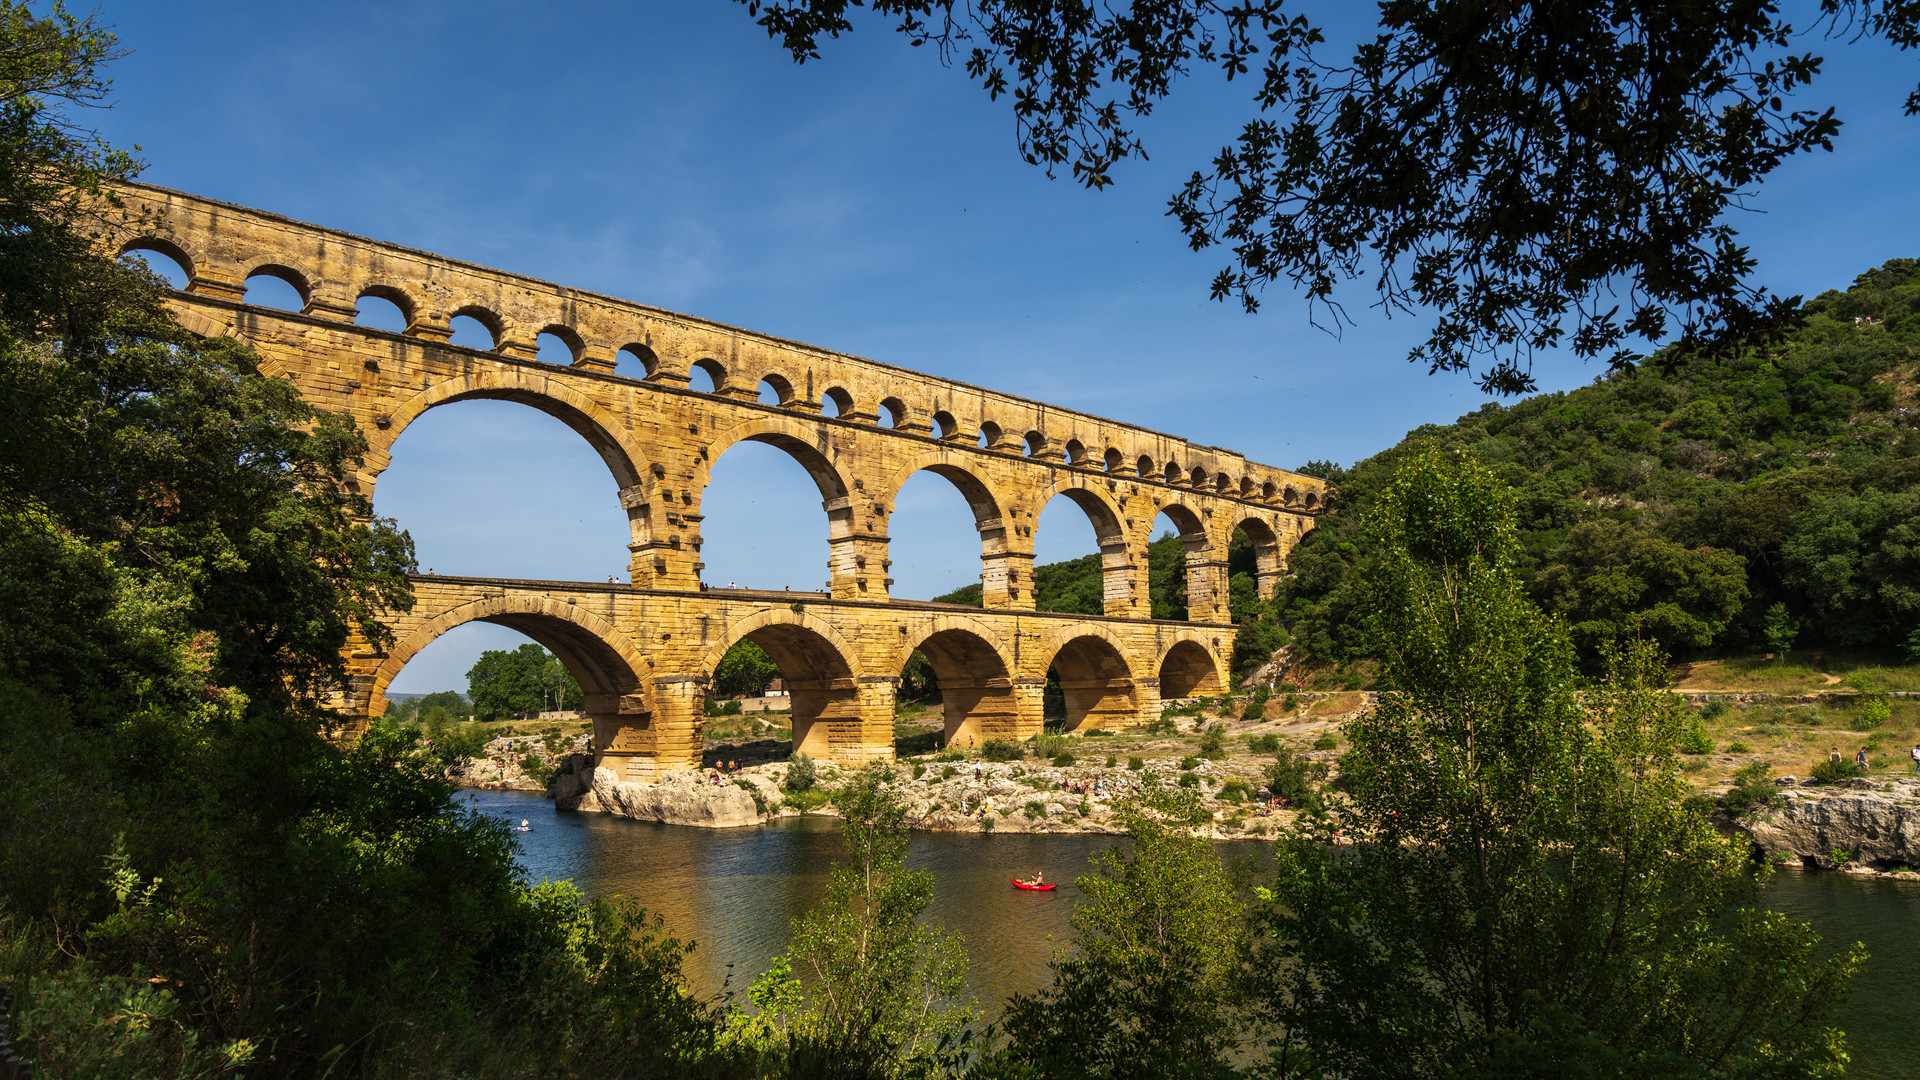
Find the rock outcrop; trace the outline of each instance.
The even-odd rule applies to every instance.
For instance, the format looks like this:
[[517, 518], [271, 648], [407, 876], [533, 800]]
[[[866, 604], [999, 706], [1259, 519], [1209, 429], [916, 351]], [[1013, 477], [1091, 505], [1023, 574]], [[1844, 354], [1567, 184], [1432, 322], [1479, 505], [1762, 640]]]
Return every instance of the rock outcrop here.
[[716, 828], [748, 826], [763, 822], [765, 815], [751, 793], [733, 784], [715, 785], [694, 773], [669, 774], [662, 783], [649, 785], [620, 781], [612, 770], [604, 768], [568, 769], [556, 775], [548, 789], [558, 809], [605, 812], [645, 821]]
[[1756, 812], [1730, 822], [1769, 855], [1796, 858], [1806, 865], [1860, 871], [1882, 871], [1920, 867], [1920, 781], [1905, 779], [1891, 781], [1856, 779], [1829, 786], [1790, 788], [1782, 792], [1786, 803], [1781, 807]]

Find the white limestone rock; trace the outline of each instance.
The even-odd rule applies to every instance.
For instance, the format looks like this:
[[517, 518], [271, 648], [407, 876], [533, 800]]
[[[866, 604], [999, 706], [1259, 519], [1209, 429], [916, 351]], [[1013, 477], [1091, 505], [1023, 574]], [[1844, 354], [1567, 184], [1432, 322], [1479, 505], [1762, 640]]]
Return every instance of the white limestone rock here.
[[1748, 816], [1734, 823], [1770, 855], [1790, 855], [1829, 869], [1839, 865], [1833, 857], [1835, 850], [1847, 853], [1846, 867], [1920, 866], [1920, 791], [1911, 780], [1892, 783], [1870, 781], [1844, 789], [1798, 790], [1782, 807]]

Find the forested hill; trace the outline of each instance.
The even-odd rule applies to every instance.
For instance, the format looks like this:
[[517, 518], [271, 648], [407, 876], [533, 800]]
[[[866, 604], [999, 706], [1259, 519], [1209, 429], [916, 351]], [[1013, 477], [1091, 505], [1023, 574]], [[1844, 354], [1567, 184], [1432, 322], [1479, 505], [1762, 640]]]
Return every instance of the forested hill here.
[[1337, 510], [1293, 552], [1273, 607], [1303, 653], [1326, 662], [1361, 658], [1353, 579], [1362, 520], [1402, 455], [1424, 443], [1475, 455], [1518, 490], [1529, 583], [1538, 603], [1567, 617], [1583, 650], [1636, 624], [1678, 657], [1823, 645], [1920, 650], [1920, 409], [1915, 406], [1920, 355], [1920, 261], [1901, 258], [1862, 275], [1845, 292], [1829, 291], [1804, 306], [1804, 322], [1780, 343], [1727, 360], [1689, 359], [1669, 375], [1652, 362], [1570, 392], [1534, 396], [1508, 408], [1493, 403], [1448, 425], [1429, 425], [1409, 433], [1398, 445], [1348, 468], [1308, 467], [1337, 490]]
[[[1395, 446], [1345, 469], [1315, 462], [1301, 470], [1330, 480], [1337, 507], [1290, 555], [1290, 576], [1266, 603], [1252, 596], [1250, 547], [1231, 568], [1235, 618], [1244, 624], [1234, 663], [1240, 674], [1290, 637], [1305, 657], [1332, 664], [1364, 659], [1353, 584], [1361, 521], [1400, 458], [1413, 446], [1431, 444], [1475, 455], [1519, 492], [1528, 581], [1538, 602], [1567, 617], [1583, 650], [1636, 624], [1678, 658], [1821, 645], [1920, 650], [1920, 403], [1916, 403], [1916, 370], [1920, 368], [1920, 261], [1902, 258], [1860, 276], [1849, 290], [1827, 292], [1804, 306], [1804, 323], [1779, 344], [1728, 360], [1690, 359], [1668, 375], [1654, 362], [1573, 391], [1535, 396], [1508, 407], [1491, 403], [1451, 424], [1421, 426]], [[1043, 610], [1100, 612], [1099, 557], [1089, 557], [1035, 568], [1037, 606]], [[1150, 571], [1155, 618], [1185, 617], [1179, 541], [1169, 537], [1153, 542]], [[937, 599], [978, 605], [979, 585]]]

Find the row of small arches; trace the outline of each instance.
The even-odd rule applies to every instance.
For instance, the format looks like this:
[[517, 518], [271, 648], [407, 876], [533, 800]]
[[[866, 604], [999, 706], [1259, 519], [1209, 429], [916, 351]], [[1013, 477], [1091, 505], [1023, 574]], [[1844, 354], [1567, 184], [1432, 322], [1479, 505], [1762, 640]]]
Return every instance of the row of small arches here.
[[[1197, 465], [1187, 468], [1174, 460], [1159, 462], [1144, 454], [1131, 459], [1117, 447], [1095, 456], [1079, 439], [1069, 439], [1057, 452], [1067, 465], [1123, 475], [1234, 497], [1316, 509], [1317, 493], [1246, 476], [1238, 478]], [[999, 424], [984, 420], [971, 437], [952, 413], [938, 409], [928, 419], [931, 438], [1042, 458], [1053, 452], [1051, 441], [1039, 430], [1030, 430], [1013, 442]], [[254, 268], [245, 279], [245, 303], [299, 312], [312, 304], [312, 286], [300, 272], [281, 264], [267, 263]], [[415, 326], [417, 306], [402, 289], [376, 284], [364, 287], [356, 298], [354, 324], [402, 334]], [[472, 304], [455, 309], [448, 320], [452, 344], [490, 352], [500, 348], [507, 328], [499, 316], [483, 306]], [[177, 245], [151, 236], [123, 245], [122, 254], [162, 257], [145, 263], [175, 288], [184, 290], [193, 279], [192, 261]], [[555, 322], [534, 335], [539, 361], [571, 366], [584, 356], [585, 344], [573, 329]], [[663, 375], [658, 355], [645, 343], [633, 342], [615, 351], [616, 372], [648, 380]], [[690, 363], [687, 386], [700, 393], [725, 394], [731, 386], [731, 373], [717, 359], [703, 356]], [[758, 401], [784, 407], [815, 406], [801, 398], [788, 378], [770, 372], [759, 382]], [[838, 386], [825, 389], [817, 405], [822, 416], [849, 418], [861, 416], [852, 394]], [[870, 415], [888, 429], [912, 428], [912, 411], [900, 398], [883, 398]]]

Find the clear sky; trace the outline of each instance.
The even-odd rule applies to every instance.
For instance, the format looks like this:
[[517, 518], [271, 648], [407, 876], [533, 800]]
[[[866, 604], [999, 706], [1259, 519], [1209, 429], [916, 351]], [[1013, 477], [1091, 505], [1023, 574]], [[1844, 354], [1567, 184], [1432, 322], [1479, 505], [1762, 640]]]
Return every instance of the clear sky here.
[[[1303, 303], [1276, 290], [1256, 317], [1205, 296], [1223, 255], [1189, 253], [1163, 208], [1173, 189], [1250, 115], [1243, 91], [1203, 74], [1144, 125], [1151, 161], [1123, 167], [1117, 188], [1094, 194], [1019, 162], [1008, 108], [871, 20], [806, 66], [794, 66], [733, 1], [437, 0], [279, 4], [217, 0], [101, 0], [131, 54], [115, 65], [116, 107], [88, 117], [116, 145], [140, 144], [148, 181], [1148, 426], [1289, 468], [1317, 458], [1349, 463], [1391, 444], [1418, 424], [1449, 421], [1486, 401], [1463, 376], [1432, 377], [1404, 360], [1422, 327], [1416, 318], [1383, 319], [1356, 293], [1359, 327], [1337, 338], [1311, 326]], [[451, 573], [600, 581], [626, 570], [625, 519], [601, 461], [559, 422], [509, 402], [466, 402], [431, 411], [401, 436], [374, 503], [414, 535], [422, 566]], [[1847, 125], [1834, 151], [1786, 165], [1736, 221], [1762, 261], [1763, 280], [1779, 292], [1815, 294], [1889, 258], [1918, 255], [1920, 122], [1898, 112], [1920, 74], [1920, 56], [1815, 39], [1804, 46], [1831, 58], [1808, 103], [1837, 104]], [[805, 473], [776, 449], [743, 443], [715, 465], [703, 526], [708, 582], [817, 589], [825, 578], [825, 518]], [[891, 529], [896, 596], [924, 599], [978, 579], [978, 540], [957, 490], [924, 473], [901, 495]], [[523, 641], [505, 628], [472, 625], [418, 655], [392, 687], [397, 693], [459, 688], [477, 652]], [[1037, 539], [1041, 562], [1093, 551], [1087, 520], [1059, 499], [1043, 513]], [[1600, 372], [1568, 356], [1536, 362], [1543, 389], [1570, 389]]]

